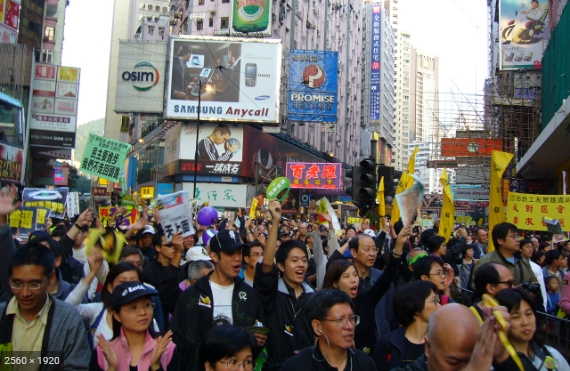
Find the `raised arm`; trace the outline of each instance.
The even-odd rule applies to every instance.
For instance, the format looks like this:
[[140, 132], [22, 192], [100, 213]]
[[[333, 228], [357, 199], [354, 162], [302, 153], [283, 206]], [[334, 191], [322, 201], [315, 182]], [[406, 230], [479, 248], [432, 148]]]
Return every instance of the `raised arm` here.
[[262, 268], [264, 273], [268, 273], [272, 271], [276, 252], [276, 245], [278, 230], [279, 226], [277, 222], [281, 219], [282, 212], [280, 203], [274, 200], [269, 202], [268, 209], [274, 222], [270, 228], [264, 253]]
[[12, 256], [16, 249], [8, 222], [8, 215], [18, 208], [20, 204], [16, 187], [12, 184], [7, 187], [7, 192], [0, 192], [0, 257], [0, 300], [7, 302], [12, 295], [9, 284], [8, 264]]

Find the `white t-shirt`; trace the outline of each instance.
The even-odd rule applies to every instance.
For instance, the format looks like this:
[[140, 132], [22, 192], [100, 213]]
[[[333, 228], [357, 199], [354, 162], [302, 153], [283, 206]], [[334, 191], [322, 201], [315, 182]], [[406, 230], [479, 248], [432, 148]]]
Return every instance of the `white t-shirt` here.
[[232, 303], [232, 298], [234, 287], [233, 283], [229, 286], [222, 286], [210, 281], [210, 285], [212, 290], [214, 307], [213, 310], [213, 322], [214, 326], [217, 326], [229, 324], [229, 325], [233, 324]]

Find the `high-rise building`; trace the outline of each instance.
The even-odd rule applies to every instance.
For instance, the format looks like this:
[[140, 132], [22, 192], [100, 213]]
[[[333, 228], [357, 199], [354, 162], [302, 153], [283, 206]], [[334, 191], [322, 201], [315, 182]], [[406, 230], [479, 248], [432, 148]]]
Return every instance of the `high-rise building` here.
[[362, 108], [360, 153], [365, 157], [370, 155], [370, 142], [373, 132], [377, 133], [379, 137], [378, 142], [377, 161], [391, 167], [395, 143], [394, 125], [395, 86], [394, 53], [395, 44], [393, 28], [387, 11], [383, 3], [365, 4], [364, 10], [363, 31], [364, 29], [362, 52], [364, 62], [362, 78]]
[[415, 101], [415, 106], [410, 108], [413, 115], [410, 127], [411, 133], [413, 135], [410, 139], [414, 141], [434, 143], [439, 143], [439, 91], [438, 86], [439, 60], [437, 56], [431, 53], [412, 48], [411, 61], [411, 73], [413, 82]]

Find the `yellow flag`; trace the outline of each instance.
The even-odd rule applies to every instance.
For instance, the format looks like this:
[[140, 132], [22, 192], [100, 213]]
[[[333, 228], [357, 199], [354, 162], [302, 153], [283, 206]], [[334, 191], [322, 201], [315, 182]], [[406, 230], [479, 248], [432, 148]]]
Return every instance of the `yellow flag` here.
[[256, 210], [259, 202], [257, 198], [254, 198], [253, 200], [250, 208], [249, 219], [254, 220], [256, 216]]
[[378, 212], [380, 217], [382, 217], [386, 215], [385, 201], [384, 198], [384, 177], [381, 177], [378, 187], [376, 198], [379, 204]]
[[[502, 177], [508, 165], [511, 161], [514, 155], [510, 153], [493, 150], [491, 158], [490, 191], [489, 216], [489, 225], [488, 240], [492, 242], [492, 237], [491, 235], [493, 227], [498, 224], [506, 221], [501, 188], [502, 182]], [[490, 252], [495, 250], [493, 243], [489, 243], [488, 250]]]
[[455, 218], [454, 213], [454, 203], [451, 190], [448, 179], [447, 171], [445, 169], [442, 173], [439, 181], [443, 188], [443, 204], [441, 212], [441, 217], [438, 235], [444, 238], [447, 243], [451, 235], [453, 228]]
[[[419, 147], [415, 147], [407, 165], [407, 171], [403, 172], [395, 192], [395, 195], [401, 193], [406, 190], [412, 187], [414, 183], [414, 178], [409, 175], [415, 173], [415, 159], [416, 155], [419, 150]], [[396, 223], [400, 218], [400, 213], [398, 205], [394, 196], [394, 201], [392, 209], [391, 217], [392, 223]]]

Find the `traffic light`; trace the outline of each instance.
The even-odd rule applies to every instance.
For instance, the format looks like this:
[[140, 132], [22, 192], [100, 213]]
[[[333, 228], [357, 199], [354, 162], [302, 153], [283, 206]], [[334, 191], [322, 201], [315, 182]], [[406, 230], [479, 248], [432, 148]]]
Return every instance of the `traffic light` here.
[[359, 194], [359, 190], [361, 187], [361, 177], [363, 173], [361, 167], [357, 166], [353, 166], [351, 169], [346, 172], [346, 177], [352, 179], [352, 185], [346, 188], [346, 193], [352, 197], [352, 202], [359, 208], [360, 201], [364, 198]]
[[403, 172], [398, 170], [393, 170], [392, 174], [393, 176], [393, 184], [392, 182], [393, 189], [393, 193], [395, 193], [391, 196], [395, 196], [396, 189], [402, 176]]
[[361, 181], [361, 186], [359, 192], [363, 197], [364, 202], [369, 205], [375, 203], [376, 195], [376, 188], [377, 184], [376, 177], [376, 165], [374, 159], [365, 159], [360, 162], [360, 166], [362, 170]]
[[384, 195], [387, 196], [393, 194], [394, 190], [393, 171], [395, 170], [391, 167], [383, 165], [379, 166], [377, 172], [377, 178], [379, 183], [382, 176], [384, 179]]

